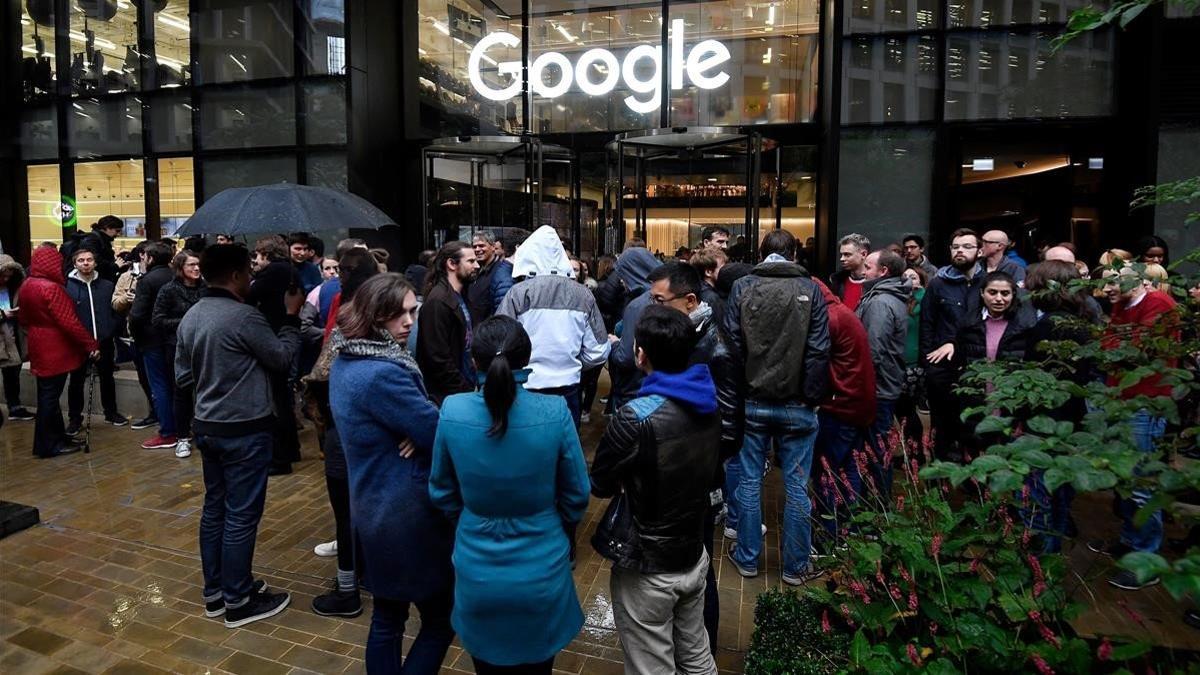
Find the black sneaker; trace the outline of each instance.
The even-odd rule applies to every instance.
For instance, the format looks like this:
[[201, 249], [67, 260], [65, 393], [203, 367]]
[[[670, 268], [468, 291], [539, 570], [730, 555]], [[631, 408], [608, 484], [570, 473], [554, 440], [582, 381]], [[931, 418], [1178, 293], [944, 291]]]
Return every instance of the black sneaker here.
[[1128, 570], [1120, 570], [1108, 579], [1108, 583], [1113, 586], [1121, 589], [1135, 591], [1147, 587], [1156, 585], [1161, 581], [1157, 575], [1144, 581], [1139, 581], [1136, 574]]
[[1131, 547], [1121, 542], [1116, 542], [1110, 543], [1102, 539], [1089, 540], [1087, 544], [1088, 549], [1099, 554], [1114, 558], [1119, 558], [1133, 551]]
[[781, 576], [783, 582], [788, 585], [793, 586], [800, 586], [825, 575], [825, 570], [820, 570], [810, 564], [805, 570], [798, 575], [791, 575], [784, 573]]
[[133, 430], [140, 430], [156, 426], [158, 425], [158, 420], [155, 415], [151, 414], [139, 420], [135, 421], [130, 425]]
[[360, 593], [356, 590], [349, 591], [334, 590], [328, 593], [315, 597], [312, 602], [312, 609], [315, 614], [322, 616], [355, 617], [359, 616], [363, 610]]
[[105, 421], [111, 425], [117, 427], [126, 426], [129, 422], [128, 418], [119, 413], [113, 413], [105, 416]]
[[[222, 596], [214, 600], [206, 601], [205, 606], [205, 616], [209, 618], [213, 618], [224, 615], [226, 611], [225, 603]], [[254, 580], [251, 593], [265, 593], [268, 589], [266, 582], [262, 579]]]
[[71, 420], [67, 426], [65, 430], [66, 435], [71, 436], [75, 436], [79, 434], [81, 430], [82, 422], [79, 420]]
[[245, 604], [240, 607], [226, 610], [224, 623], [227, 628], [237, 628], [259, 620], [266, 619], [276, 615], [283, 611], [290, 602], [290, 593], [267, 593], [252, 593]]
[[40, 455], [39, 458], [49, 458], [72, 454], [79, 452], [83, 450], [83, 445], [79, 443], [71, 441], [67, 441], [61, 446], [51, 455]]
[[9, 409], [9, 419], [13, 421], [31, 421], [35, 419], [35, 415], [23, 407]]

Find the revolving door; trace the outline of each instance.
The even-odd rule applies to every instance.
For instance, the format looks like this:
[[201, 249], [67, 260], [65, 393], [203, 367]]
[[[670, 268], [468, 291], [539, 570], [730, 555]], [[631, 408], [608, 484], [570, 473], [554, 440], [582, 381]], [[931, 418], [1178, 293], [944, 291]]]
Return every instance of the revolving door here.
[[543, 225], [553, 226], [570, 251], [579, 240], [578, 185], [572, 152], [565, 148], [544, 143], [534, 136], [463, 136], [436, 140], [422, 150], [422, 209], [425, 242], [436, 248], [449, 241], [460, 239], [469, 242], [476, 231], [500, 232], [509, 227], [531, 231]]
[[757, 134], [719, 127], [680, 127], [621, 133], [608, 145], [610, 194], [604, 201], [611, 207], [605, 233], [605, 250], [617, 252], [628, 238], [636, 237], [644, 240], [650, 250], [672, 256], [679, 248], [696, 248], [703, 228], [712, 225], [724, 227], [733, 234], [731, 257], [750, 257], [760, 238], [760, 212], [764, 206], [768, 208], [768, 230], [778, 226], [779, 152], [768, 155], [773, 164], [769, 184], [764, 184], [762, 161], [764, 151], [774, 150], [776, 143]]

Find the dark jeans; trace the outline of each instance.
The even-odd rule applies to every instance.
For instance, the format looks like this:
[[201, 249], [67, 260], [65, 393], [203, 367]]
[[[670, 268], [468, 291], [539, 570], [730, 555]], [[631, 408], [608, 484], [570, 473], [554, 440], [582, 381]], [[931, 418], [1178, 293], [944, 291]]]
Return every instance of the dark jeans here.
[[194, 386], [181, 387], [176, 384], [174, 365], [174, 355], [176, 351], [177, 345], [173, 343], [164, 347], [164, 354], [167, 358], [166, 363], [168, 375], [172, 384], [173, 400], [173, 408], [175, 423], [176, 435], [181, 438], [191, 438], [191, 425], [194, 414]]
[[37, 378], [37, 405], [35, 421], [33, 454], [40, 457], [52, 457], [60, 450], [66, 439], [61, 407], [59, 401], [68, 378], [68, 373], [53, 376]]
[[473, 657], [472, 658], [476, 675], [549, 675], [553, 672], [554, 657], [541, 663], [523, 664], [508, 666], [497, 666]]
[[581, 412], [590, 412], [596, 397], [598, 389], [598, 383], [604, 366], [597, 366], [591, 369], [584, 370], [581, 375], [581, 387], [582, 391]]
[[859, 446], [862, 435], [861, 427], [843, 421], [824, 411], [818, 411], [819, 424], [812, 465], [812, 479], [818, 499], [816, 505], [819, 520], [830, 537], [836, 539], [839, 529], [849, 526], [849, 506], [856, 501], [861, 492], [861, 480], [852, 452]]
[[1022, 505], [1019, 511], [1025, 525], [1041, 536], [1042, 545], [1041, 552], [1047, 554], [1061, 552], [1063, 534], [1069, 529], [1071, 517], [1070, 512], [1071, 504], [1075, 495], [1075, 489], [1069, 484], [1062, 485], [1051, 493], [1043, 483], [1043, 471], [1033, 469], [1025, 479], [1025, 483], [1029, 488], [1029, 502]]
[[325, 477], [330, 504], [334, 514], [337, 546], [337, 565], [339, 570], [350, 571], [355, 570], [354, 553], [354, 541], [351, 520], [349, 483], [346, 477], [337, 478], [329, 475]]
[[272, 464], [278, 468], [290, 468], [290, 464], [301, 460], [300, 446], [293, 403], [294, 392], [286, 374], [271, 373], [270, 378], [275, 411], [273, 455]]
[[880, 497], [886, 500], [890, 498], [893, 475], [892, 459], [889, 455], [890, 435], [893, 424], [893, 415], [896, 401], [877, 399], [875, 423], [864, 431], [865, 441], [864, 448], [874, 452], [867, 455], [867, 463], [870, 469], [874, 483]]
[[[117, 409], [114, 373], [115, 346], [112, 339], [100, 343], [100, 358], [94, 362], [98, 373], [101, 402], [103, 411], [106, 417], [116, 415]], [[93, 362], [88, 360], [81, 367], [70, 373], [68, 388], [68, 419], [73, 422], [81, 422], [86, 402], [85, 397], [85, 388]], [[92, 414], [94, 410], [89, 409], [87, 413]]]
[[163, 437], [175, 436], [177, 432], [175, 419], [174, 404], [174, 391], [175, 387], [172, 375], [173, 369], [168, 363], [165, 349], [162, 345], [146, 349], [143, 353], [143, 360], [148, 380], [152, 391], [154, 408], [159, 424], [159, 435]]
[[139, 384], [145, 397], [147, 405], [147, 415], [155, 414], [153, 395], [148, 376], [147, 377], [144, 359], [144, 353], [138, 346], [134, 345], [133, 350], [133, 361], [137, 375]]
[[3, 385], [3, 389], [7, 406], [10, 411], [21, 407], [20, 396], [20, 383], [21, 365], [14, 365], [0, 368], [0, 374], [2, 374]]
[[269, 432], [260, 432], [244, 436], [226, 437], [198, 434], [194, 444], [201, 451], [205, 491], [205, 496], [199, 531], [199, 539], [206, 601], [222, 594], [227, 606], [240, 606], [249, 595], [253, 584], [251, 569], [258, 526], [263, 514], [267, 482], [267, 471], [271, 457], [271, 436]]
[[963, 407], [960, 397], [952, 391], [957, 382], [957, 374], [948, 367], [931, 367], [927, 371], [927, 388], [930, 411], [930, 420], [933, 433], [934, 457], [944, 461], [962, 462], [960, 443], [966, 431], [960, 417]]
[[404, 627], [408, 617], [411, 603], [407, 601], [375, 597], [371, 623], [366, 645], [365, 664], [368, 675], [436, 675], [455, 634], [450, 622], [453, 597], [452, 587], [416, 604], [420, 613], [421, 625], [420, 630], [408, 652], [407, 659], [402, 658]]
[[916, 399], [906, 394], [902, 394], [896, 403], [895, 413], [903, 429], [903, 433], [910, 459], [916, 459], [923, 464], [924, 444], [924, 426], [919, 414]]

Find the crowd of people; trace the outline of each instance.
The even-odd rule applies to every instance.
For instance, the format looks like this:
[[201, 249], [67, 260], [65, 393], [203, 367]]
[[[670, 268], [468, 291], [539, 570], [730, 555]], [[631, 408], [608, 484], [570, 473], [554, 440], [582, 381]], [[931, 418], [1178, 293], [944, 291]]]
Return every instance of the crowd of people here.
[[[250, 573], [269, 476], [287, 473], [300, 457], [299, 427], [306, 416], [316, 426], [335, 535], [313, 551], [337, 559], [332, 588], [311, 603], [318, 615], [352, 617], [363, 613], [362, 586], [374, 599], [365, 663], [371, 673], [434, 673], [456, 633], [480, 673], [546, 673], [584, 623], [571, 574], [588, 495], [610, 500], [589, 544], [612, 564], [610, 597], [628, 673], [714, 673], [719, 602], [713, 565], [716, 527], [723, 526], [729, 563], [744, 578], [760, 575], [764, 565], [763, 482], [773, 464], [783, 476], [780, 578], [800, 586], [823, 575], [820, 557], [835, 554], [856, 501], [868, 486], [887, 495], [895, 456], [967, 462], [986, 446], [962, 412], [981, 403], [955, 389], [969, 364], [1039, 358], [1045, 339], [1090, 341], [1095, 333], [1072, 324], [1148, 327], [1176, 306], [1153, 267], [1167, 265], [1167, 244], [1151, 237], [1136, 255], [1110, 249], [1093, 272], [1066, 243], [1046, 248], [1032, 266], [1016, 256], [1004, 231], [955, 230], [944, 267], [933, 264], [919, 235], [876, 249], [865, 235], [849, 234], [838, 241], [839, 268], [826, 282], [808, 271], [813, 242], [802, 245], [786, 230], [769, 231], [752, 257], [721, 227], [704, 228], [699, 247], [664, 263], [635, 238], [618, 255], [583, 260], [569, 254], [555, 230], [487, 232], [425, 252], [402, 275], [388, 271], [386, 255], [351, 237], [328, 258], [318, 238], [265, 236], [246, 246], [229, 238], [146, 241], [120, 257], [111, 248], [120, 220], [105, 218], [84, 238], [35, 248], [29, 270], [0, 256], [0, 364], [10, 420], [35, 419], [34, 455], [51, 458], [81, 449], [93, 408], [84, 384], [97, 377], [104, 421], [124, 426], [114, 387], [115, 363], [133, 362], [150, 412], [132, 427], [158, 429], [141, 447], [201, 454], [206, 491], [199, 532], [206, 614], [233, 628], [276, 615], [291, 602]], [[1161, 515], [1139, 525], [1132, 515], [1152, 494], [1118, 499], [1122, 538], [1088, 545], [1106, 555], [1158, 550], [1164, 537]], [[1047, 492], [1033, 476], [1032, 492], [1041, 507], [1031, 521], [1048, 552], [1072, 534], [1070, 487]], [[605, 367], [611, 382], [604, 431], [589, 467], [578, 428], [589, 422]], [[1129, 423], [1139, 446], [1149, 451], [1164, 432], [1165, 420], [1144, 410]], [[39, 389], [35, 414], [20, 407], [19, 374], [26, 352]], [[1125, 389], [1128, 396], [1171, 396], [1152, 375]], [[1071, 280], [1093, 275], [1107, 279], [1100, 296], [1069, 290]], [[414, 604], [421, 617], [420, 633], [404, 654], [403, 629]], [[1063, 375], [1086, 385], [1104, 375], [1081, 363]], [[1129, 590], [1151, 583], [1122, 570], [1109, 581]], [[1086, 410], [1070, 403], [1054, 414], [1078, 421]], [[57, 401], [68, 386], [67, 423]]]

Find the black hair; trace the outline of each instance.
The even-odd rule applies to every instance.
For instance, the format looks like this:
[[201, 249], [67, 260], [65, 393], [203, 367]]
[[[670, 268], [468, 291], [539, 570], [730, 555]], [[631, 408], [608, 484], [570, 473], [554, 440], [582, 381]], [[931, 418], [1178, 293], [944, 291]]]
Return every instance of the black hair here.
[[184, 244], [184, 249], [191, 251], [195, 255], [202, 253], [207, 244], [204, 235], [194, 235], [186, 238]]
[[769, 254], [778, 254], [790, 261], [795, 260], [796, 242], [795, 238], [788, 230], [779, 229], [775, 230], [771, 230], [763, 239], [760, 246], [760, 254], [762, 258], [766, 258]]
[[1013, 292], [1011, 304], [1006, 312], [1006, 316], [1012, 316], [1016, 311], [1021, 302], [1020, 298], [1018, 294], [1019, 287], [1014, 277], [1008, 273], [999, 270], [988, 273], [984, 278], [980, 288], [980, 294], [982, 295], [988, 286], [994, 282], [1003, 282], [1008, 284]]
[[748, 263], [734, 262], [724, 265], [718, 274], [717, 281], [715, 288], [718, 294], [724, 299], [728, 299], [734, 283], [739, 279], [750, 274], [754, 267]]
[[447, 263], [452, 260], [457, 261], [461, 259], [463, 251], [468, 250], [473, 252], [473, 248], [464, 241], [450, 241], [439, 248], [431, 266], [428, 270], [422, 295], [427, 296], [434, 287], [448, 279]]
[[516, 249], [519, 246], [529, 237], [530, 233], [526, 230], [515, 228], [509, 228], [504, 233], [501, 239], [501, 243], [505, 256], [510, 258], [515, 255]]
[[420, 252], [417, 264], [427, 268], [433, 260], [436, 254], [435, 251], [427, 249]]
[[488, 431], [489, 436], [502, 437], [507, 431], [509, 413], [516, 397], [516, 383], [513, 373], [514, 368], [519, 369], [527, 366], [531, 355], [532, 347], [528, 334], [519, 322], [509, 316], [497, 315], [483, 321], [475, 328], [471, 348], [471, 355], [478, 369], [486, 373], [483, 389], [483, 395], [486, 406], [492, 418], [492, 424]]
[[[250, 266], [250, 255], [248, 250], [244, 247], [231, 244], [217, 244], [206, 247], [200, 257], [201, 275], [211, 284], [227, 283], [234, 273], [248, 270]], [[148, 249], [156, 244], [151, 243]]]
[[309, 247], [313, 252], [315, 257], [324, 257], [325, 247], [325, 242], [318, 237], [311, 237], [309, 240]]
[[159, 266], [169, 265], [175, 253], [174, 243], [170, 243], [166, 240], [152, 241], [145, 247], [145, 252], [148, 258], [148, 267], [152, 268]]
[[105, 215], [98, 220], [92, 227], [93, 232], [105, 229], [124, 229], [124, 225], [123, 220], [113, 215]]
[[924, 249], [926, 245], [923, 237], [919, 235], [915, 234], [908, 234], [903, 237], [902, 243], [907, 243], [905, 242], [911, 241], [915, 242], [919, 248]]
[[311, 239], [307, 233], [301, 232], [296, 232], [289, 235], [286, 240], [289, 247], [299, 243], [307, 246], [311, 246]]
[[670, 292], [676, 296], [695, 295], [698, 300], [700, 299], [702, 282], [696, 269], [687, 263], [679, 261], [670, 261], [658, 267], [647, 276], [647, 281], [652, 285], [661, 279], [667, 279]]
[[687, 368], [697, 340], [696, 332], [689, 317], [675, 309], [661, 305], [651, 305], [644, 309], [635, 329], [635, 346], [642, 350], [653, 369], [667, 373], [679, 373]]
[[1138, 240], [1136, 244], [1136, 256], [1135, 260], [1140, 262], [1148, 250], [1155, 247], [1160, 248], [1163, 252], [1163, 267], [1166, 268], [1169, 262], [1169, 249], [1165, 240], [1155, 235], [1148, 235]]
[[351, 300], [359, 287], [369, 279], [379, 273], [378, 265], [373, 255], [367, 249], [355, 248], [346, 252], [339, 261], [339, 275], [342, 299], [341, 304], [345, 305]]
[[724, 234], [728, 238], [731, 234], [730, 230], [724, 227], [713, 225], [704, 228], [701, 232], [701, 237], [702, 241], [710, 241], [716, 233]]
[[877, 263], [879, 267], [887, 269], [889, 277], [899, 277], [903, 274], [906, 264], [904, 259], [901, 255], [886, 249], [879, 251]]

